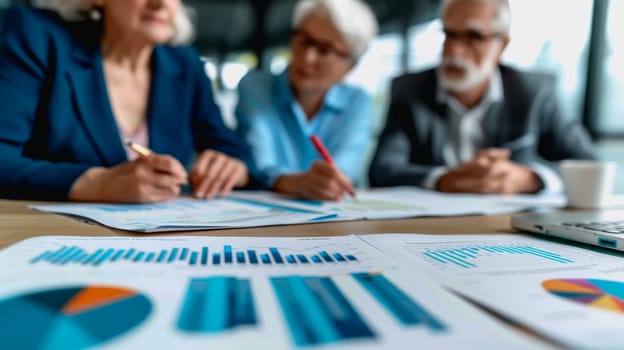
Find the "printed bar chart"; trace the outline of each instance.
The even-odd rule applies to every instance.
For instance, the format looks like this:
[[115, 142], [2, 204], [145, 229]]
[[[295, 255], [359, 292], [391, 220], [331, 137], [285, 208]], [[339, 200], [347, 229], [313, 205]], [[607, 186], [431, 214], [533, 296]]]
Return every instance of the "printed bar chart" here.
[[238, 279], [234, 277], [217, 276], [213, 277], [192, 279], [187, 290], [177, 324], [178, 329], [189, 332], [210, 333], [226, 331], [239, 326], [254, 326], [257, 322], [250, 283], [249, 279]]
[[314, 277], [289, 276], [271, 278], [271, 283], [278, 298], [283, 313], [294, 341], [299, 346], [307, 346], [333, 343], [355, 338], [375, 338], [376, 336], [343, 294], [329, 277]]
[[438, 332], [442, 332], [446, 331], [446, 327], [425, 309], [419, 305], [412, 299], [382, 275], [374, 273], [355, 273], [351, 275], [381, 304], [401, 323], [406, 326], [423, 324], [433, 331]]
[[283, 254], [279, 247], [271, 247], [251, 249], [236, 249], [231, 245], [225, 245], [217, 248], [205, 246], [192, 249], [185, 247], [177, 247], [155, 251], [144, 251], [137, 247], [120, 249], [106, 248], [97, 249], [92, 252], [88, 252], [77, 246], [63, 246], [54, 251], [46, 251], [30, 260], [30, 264], [39, 264], [46, 263], [59, 266], [72, 265], [93, 266], [97, 267], [109, 264], [119, 263], [150, 264], [182, 264], [190, 266], [204, 267], [208, 266], [219, 267], [234, 265], [257, 265], [272, 266], [322, 264], [349, 264], [358, 263], [359, 259], [355, 255], [323, 250], [319, 250], [312, 253]]
[[474, 246], [455, 249], [433, 250], [422, 253], [423, 255], [437, 262], [444, 264], [449, 264], [468, 269], [478, 267], [476, 260], [490, 256], [510, 255], [514, 255], [518, 256], [523, 255], [533, 256], [564, 264], [573, 263], [574, 261], [563, 257], [558, 254], [549, 252], [544, 250], [529, 246]]

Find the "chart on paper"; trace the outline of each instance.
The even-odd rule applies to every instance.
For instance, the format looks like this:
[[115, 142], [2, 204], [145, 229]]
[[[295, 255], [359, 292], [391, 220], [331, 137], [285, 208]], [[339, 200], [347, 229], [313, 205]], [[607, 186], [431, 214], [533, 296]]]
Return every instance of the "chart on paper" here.
[[326, 244], [318, 244], [304, 250], [294, 250], [288, 247], [282, 248], [271, 246], [252, 245], [241, 248], [226, 244], [222, 246], [177, 246], [170, 249], [150, 250], [141, 249], [138, 245], [125, 248], [97, 248], [93, 250], [84, 249], [76, 245], [64, 245], [55, 250], [47, 250], [29, 260], [31, 264], [50, 264], [58, 266], [79, 265], [99, 266], [110, 264], [130, 263], [135, 264], [170, 264], [219, 268], [221, 266], [261, 265], [270, 266], [296, 265], [349, 264], [356, 264], [360, 261], [357, 256], [358, 252], [347, 250], [341, 254], [341, 247], [334, 243]]
[[433, 272], [468, 273], [486, 273], [493, 272], [502, 273], [508, 271], [539, 269], [565, 270], [580, 265], [597, 264], [596, 256], [591, 252], [530, 237], [507, 235], [451, 235], [447, 236], [433, 235], [409, 235], [373, 235], [363, 236], [363, 239], [374, 245], [387, 248], [388, 252], [422, 264]]
[[253, 268], [257, 270], [268, 270], [296, 271], [302, 269], [337, 269], [341, 271], [376, 269], [396, 266], [394, 262], [375, 249], [364, 243], [355, 236], [306, 238], [236, 237], [195, 237], [179, 236], [154, 239], [148, 238], [127, 238], [123, 237], [103, 239], [91, 238], [52, 237], [38, 241], [18, 256], [4, 258], [17, 269], [32, 269], [37, 268], [56, 269], [129, 269], [157, 271], [199, 270], [208, 269], [212, 271]]
[[558, 341], [566, 348], [619, 349], [624, 342], [624, 271], [620, 254], [592, 248], [583, 248], [546, 239], [522, 235], [453, 235], [398, 234], [361, 236], [364, 240], [393, 256], [400, 257], [417, 268], [428, 271], [441, 283], [458, 293], [504, 316]]
[[[292, 275], [275, 277], [269, 277], [269, 281], [290, 334], [293, 343], [298, 346], [305, 346], [344, 342], [355, 339], [364, 340], [376, 340], [380, 335], [368, 321], [364, 319], [353, 303], [354, 297], [337, 286], [342, 280], [351, 280], [357, 283], [396, 323], [408, 328], [420, 327], [434, 333], [448, 332], [445, 324], [423, 306], [403, 291], [381, 273], [354, 273], [343, 275], [321, 276]], [[258, 327], [261, 322], [257, 316], [255, 300], [262, 299], [255, 294], [249, 279], [229, 276], [215, 276], [190, 279], [176, 326], [183, 332], [208, 335], [237, 329], [241, 331]]]
[[30, 349], [74, 349], [108, 345], [112, 348], [132, 349], [155, 348], [209, 348], [248, 349], [252, 347], [276, 349], [317, 348], [348, 349], [408, 348], [416, 343], [425, 348], [451, 348], [459, 344], [469, 348], [501, 348], [514, 349], [539, 348], [534, 342], [518, 336], [415, 270], [401, 268], [394, 259], [354, 235], [337, 237], [189, 237], [183, 236], [142, 238], [123, 237], [36, 237], [19, 243], [0, 252], [0, 266], [12, 266], [0, 271], [0, 326], [3, 349], [20, 349], [20, 338], [32, 334]]
[[144, 321], [152, 311], [152, 303], [147, 297], [129, 289], [104, 286], [80, 286], [46, 290], [14, 296], [0, 302], [0, 337], [4, 346], [10, 349], [83, 349], [99, 345], [130, 331]]

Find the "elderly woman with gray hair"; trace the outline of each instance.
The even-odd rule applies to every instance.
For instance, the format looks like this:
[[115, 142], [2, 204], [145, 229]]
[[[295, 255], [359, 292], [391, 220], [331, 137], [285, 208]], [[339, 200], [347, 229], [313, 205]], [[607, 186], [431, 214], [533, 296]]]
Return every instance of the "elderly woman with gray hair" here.
[[[0, 94], [4, 102], [0, 105], [0, 197], [27, 199], [125, 202], [159, 202], [178, 196], [181, 185], [190, 182], [196, 197], [207, 198], [258, 182], [253, 175], [253, 162], [245, 147], [223, 123], [219, 110], [213, 100], [211, 86], [199, 57], [191, 48], [173, 46], [191, 40], [193, 28], [180, 0], [40, 0], [37, 7], [14, 7], [7, 13], [0, 41]], [[140, 144], [148, 151], [139, 156], [126, 146], [130, 143]], [[185, 166], [195, 155], [197, 151], [196, 161], [188, 174]]]
[[[286, 71], [276, 76], [266, 72], [250, 72], [239, 84], [239, 101], [235, 112], [238, 122], [238, 132], [251, 148], [258, 167], [265, 177], [268, 186], [279, 192], [310, 199], [340, 200], [344, 193], [353, 193], [352, 183], [360, 172], [365, 150], [371, 136], [372, 103], [370, 97], [360, 89], [343, 83], [345, 76], [349, 73], [366, 49], [370, 40], [376, 35], [378, 28], [374, 15], [368, 6], [360, 0], [304, 0], [297, 3], [293, 18], [294, 29], [292, 33], [290, 44], [292, 59]], [[321, 157], [309, 139], [314, 135], [321, 139], [334, 159], [330, 162]]]

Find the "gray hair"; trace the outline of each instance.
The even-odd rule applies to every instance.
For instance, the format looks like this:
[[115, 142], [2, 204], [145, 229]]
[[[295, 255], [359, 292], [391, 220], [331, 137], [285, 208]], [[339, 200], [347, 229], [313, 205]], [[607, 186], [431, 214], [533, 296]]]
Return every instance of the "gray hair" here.
[[377, 21], [373, 12], [367, 4], [360, 0], [301, 0], [296, 4], [293, 16], [293, 27], [298, 28], [306, 18], [313, 15], [328, 16], [342, 35], [349, 48], [351, 57], [355, 61], [361, 57], [367, 49], [370, 41], [378, 33], [378, 26]]
[[451, 4], [462, 1], [477, 1], [491, 4], [495, 6], [496, 13], [492, 25], [495, 31], [501, 34], [505, 35], [509, 35], [510, 31], [511, 23], [511, 13], [510, 9], [509, 0], [443, 0], [441, 7], [441, 17], [443, 17]]
[[[94, 0], [37, 0], [34, 4], [35, 6], [48, 9], [56, 12], [64, 19], [69, 21], [88, 20], [99, 20], [101, 16], [98, 15]], [[192, 19], [192, 9], [183, 5], [174, 20], [174, 33], [172, 37], [168, 42], [172, 45], [182, 45], [189, 44], [195, 38], [195, 31]]]

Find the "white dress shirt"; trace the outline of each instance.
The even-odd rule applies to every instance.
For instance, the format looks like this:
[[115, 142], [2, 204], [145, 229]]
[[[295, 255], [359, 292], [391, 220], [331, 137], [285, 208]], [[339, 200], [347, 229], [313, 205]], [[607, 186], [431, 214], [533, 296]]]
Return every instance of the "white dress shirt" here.
[[[448, 106], [447, 130], [449, 135], [443, 150], [444, 154], [445, 166], [437, 167], [430, 171], [423, 183], [423, 187], [434, 190], [439, 178], [449, 170], [473, 159], [483, 146], [484, 137], [482, 123], [488, 111], [494, 103], [504, 102], [504, 93], [500, 71], [497, 69], [491, 77], [488, 90], [478, 105], [467, 110], [464, 106], [439, 85], [436, 96], [437, 101]], [[550, 192], [560, 192], [562, 188], [562, 181], [556, 172], [544, 165], [533, 163], [528, 165], [539, 177], [543, 186], [541, 191]]]

